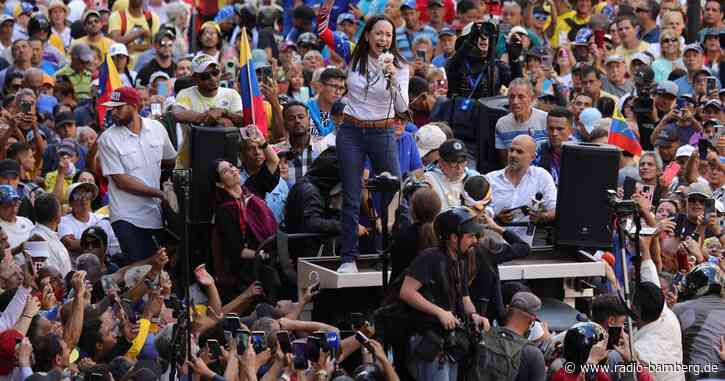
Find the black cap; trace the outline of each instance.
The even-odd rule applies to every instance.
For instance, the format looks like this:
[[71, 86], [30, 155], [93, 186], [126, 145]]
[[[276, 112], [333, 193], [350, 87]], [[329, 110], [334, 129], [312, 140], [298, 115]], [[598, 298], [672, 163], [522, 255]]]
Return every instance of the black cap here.
[[432, 7], [434, 6], [441, 7], [445, 6], [443, 4], [443, 0], [428, 0], [428, 7]]
[[65, 111], [67, 112], [60, 112], [55, 115], [54, 118], [56, 128], [69, 123], [76, 123], [73, 113], [69, 112]]
[[0, 177], [7, 178], [17, 178], [20, 173], [20, 166], [18, 162], [14, 160], [9, 159], [0, 160]]
[[661, 314], [665, 304], [665, 299], [659, 286], [651, 282], [640, 282], [635, 288], [632, 305], [634, 311], [643, 322], [648, 323], [657, 320]]
[[293, 18], [296, 18], [304, 20], [313, 20], [315, 17], [315, 13], [313, 9], [305, 5], [300, 5], [294, 9], [293, 12]]
[[106, 232], [101, 228], [97, 226], [92, 226], [83, 231], [81, 238], [82, 243], [85, 237], [91, 237], [95, 238], [99, 240], [103, 243], [104, 247], [108, 247], [108, 236]]
[[439, 150], [439, 154], [442, 159], [448, 162], [453, 162], [468, 158], [468, 154], [467, 149], [465, 145], [461, 140], [455, 139], [449, 139], [440, 145]]

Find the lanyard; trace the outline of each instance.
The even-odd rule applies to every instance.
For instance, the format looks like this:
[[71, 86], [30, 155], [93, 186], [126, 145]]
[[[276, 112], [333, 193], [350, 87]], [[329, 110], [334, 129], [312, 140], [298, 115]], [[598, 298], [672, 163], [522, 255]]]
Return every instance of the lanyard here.
[[[471, 90], [469, 94], [463, 102], [461, 106], [461, 111], [467, 111], [470, 107], [471, 99], [483, 76], [484, 72], [482, 70], [474, 81], [471, 75], [466, 74], [466, 78], [470, 86]], [[470, 66], [467, 60], [464, 61], [466, 67], [467, 73], [471, 72]]]

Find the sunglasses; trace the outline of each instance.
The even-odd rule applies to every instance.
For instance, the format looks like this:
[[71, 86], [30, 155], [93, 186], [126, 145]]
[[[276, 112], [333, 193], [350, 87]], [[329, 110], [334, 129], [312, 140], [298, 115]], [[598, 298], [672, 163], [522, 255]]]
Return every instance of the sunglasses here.
[[208, 80], [217, 77], [222, 73], [219, 69], [213, 69], [210, 71], [198, 74], [198, 75], [201, 80]]
[[665, 38], [667, 39], [663, 39], [662, 42], [663, 44], [668, 43], [673, 43], [677, 42], [677, 40], [673, 38]]
[[547, 14], [539, 13], [540, 14], [535, 13], [533, 16], [536, 20], [541, 21], [545, 21], [547, 20], [549, 16]]
[[86, 201], [94, 199], [93, 198], [93, 194], [90, 192], [82, 192], [78, 191], [73, 193], [72, 198], [73, 201], [77, 201], [82, 200]]
[[99, 241], [83, 241], [85, 242], [81, 242], [81, 247], [84, 248], [101, 248], [101, 242]]
[[636, 12], [648, 12], [651, 10], [644, 8], [638, 8], [640, 7], [636, 8]]

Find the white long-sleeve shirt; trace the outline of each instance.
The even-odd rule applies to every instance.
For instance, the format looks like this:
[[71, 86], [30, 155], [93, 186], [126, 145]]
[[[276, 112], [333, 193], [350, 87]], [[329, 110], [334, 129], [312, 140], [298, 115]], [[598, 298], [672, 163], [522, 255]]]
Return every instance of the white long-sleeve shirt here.
[[[342, 99], [346, 105], [344, 113], [357, 119], [366, 121], [386, 119], [394, 117], [396, 113], [405, 112], [408, 108], [408, 96], [409, 66], [403, 63], [401, 68], [397, 68], [394, 78], [394, 84], [389, 90], [387, 81], [376, 59], [368, 57], [367, 68], [367, 76], [362, 75], [356, 71], [348, 70], [347, 83], [348, 94]], [[393, 101], [391, 108], [391, 96]]]
[[15, 294], [8, 305], [2, 313], [0, 313], [0, 332], [13, 328], [23, 311], [31, 291], [30, 289], [21, 286], [16, 289]]

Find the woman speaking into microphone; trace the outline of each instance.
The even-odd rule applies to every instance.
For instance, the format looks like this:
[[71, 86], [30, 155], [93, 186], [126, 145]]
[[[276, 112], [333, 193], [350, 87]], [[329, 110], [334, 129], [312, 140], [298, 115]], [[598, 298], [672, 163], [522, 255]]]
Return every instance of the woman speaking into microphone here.
[[397, 50], [395, 43], [395, 29], [392, 21], [384, 15], [376, 15], [369, 18], [356, 45], [352, 43], [341, 33], [335, 33], [328, 28], [330, 12], [335, 0], [326, 0], [322, 6], [318, 18], [318, 34], [326, 44], [344, 59], [348, 66], [346, 84], [347, 92], [342, 100], [345, 104], [343, 122], [337, 131], [336, 142], [343, 192], [341, 247], [342, 266], [337, 270], [344, 273], [357, 272], [356, 259], [359, 254], [358, 237], [367, 231], [358, 224], [359, 218], [363, 170], [366, 157], [371, 161], [374, 172], [379, 174], [387, 172], [399, 179], [400, 173], [393, 123], [396, 114], [406, 112], [408, 107], [408, 93], [409, 67]]

